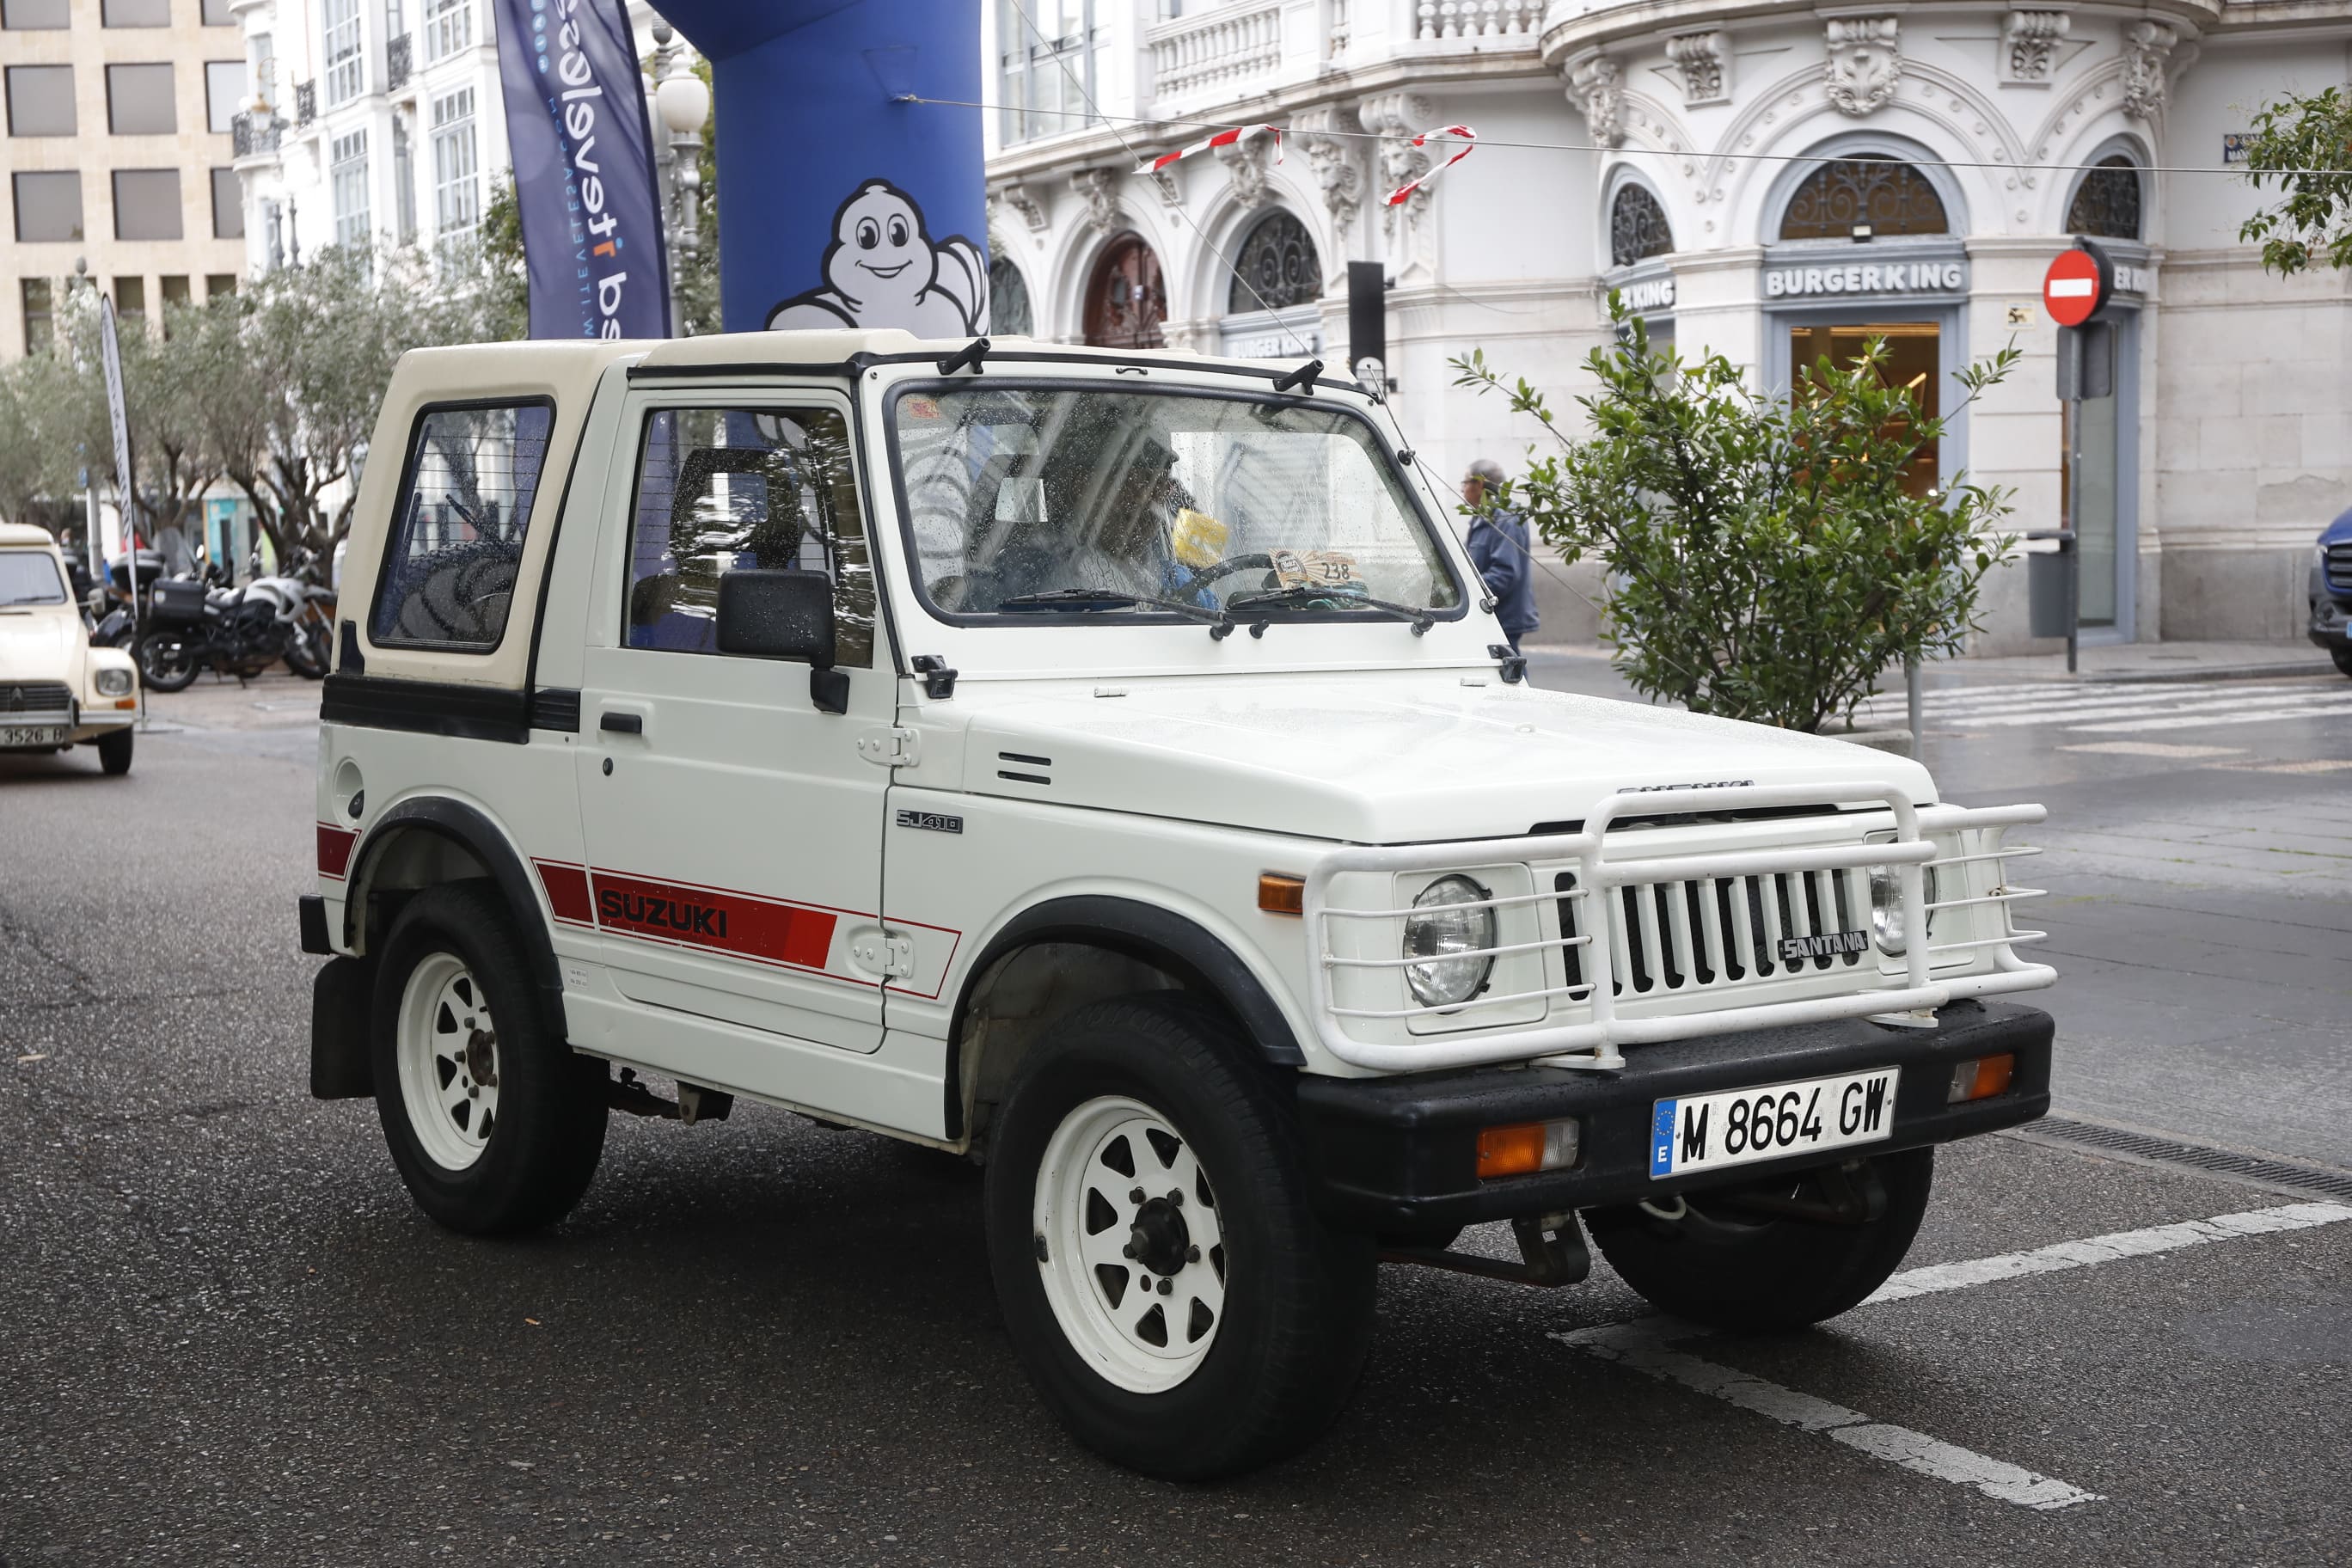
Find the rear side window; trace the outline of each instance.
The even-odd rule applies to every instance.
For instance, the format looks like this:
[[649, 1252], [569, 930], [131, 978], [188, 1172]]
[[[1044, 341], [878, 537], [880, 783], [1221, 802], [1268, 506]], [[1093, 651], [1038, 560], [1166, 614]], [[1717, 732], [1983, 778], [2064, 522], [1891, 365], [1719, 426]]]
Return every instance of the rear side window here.
[[469, 652], [489, 652], [502, 638], [544, 462], [553, 412], [551, 403], [533, 401], [427, 410], [420, 416], [411, 442], [369, 625], [371, 642], [380, 647], [415, 647]]

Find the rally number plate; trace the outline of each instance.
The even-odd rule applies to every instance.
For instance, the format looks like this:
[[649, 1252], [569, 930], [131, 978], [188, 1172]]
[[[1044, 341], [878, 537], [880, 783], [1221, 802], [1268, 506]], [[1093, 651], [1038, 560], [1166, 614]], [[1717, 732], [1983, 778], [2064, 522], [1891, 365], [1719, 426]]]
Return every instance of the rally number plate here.
[[58, 746], [65, 743], [69, 731], [62, 727], [0, 726], [0, 749]]
[[1650, 1173], [1656, 1178], [1884, 1140], [1891, 1134], [1899, 1068], [1890, 1068], [1654, 1102]]

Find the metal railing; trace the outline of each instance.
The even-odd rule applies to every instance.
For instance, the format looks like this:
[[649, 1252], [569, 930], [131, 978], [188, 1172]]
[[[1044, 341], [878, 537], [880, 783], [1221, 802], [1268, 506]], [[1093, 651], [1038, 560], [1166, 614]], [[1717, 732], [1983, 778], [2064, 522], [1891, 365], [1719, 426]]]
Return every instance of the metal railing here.
[[239, 158], [271, 154], [278, 152], [283, 123], [274, 113], [240, 112], [232, 117], [233, 156]]
[[[2036, 988], [2055, 980], [2050, 968], [2020, 962], [2010, 949], [2044, 933], [2019, 932], [1935, 945], [1927, 920], [1935, 908], [1992, 907], [2002, 910], [2040, 890], [2007, 888], [1931, 905], [1926, 892], [1927, 867], [2013, 858], [2035, 850], [1999, 847], [1999, 831], [2044, 817], [2041, 806], [1918, 808], [1896, 784], [1787, 784], [1646, 792], [1612, 796], [1577, 834], [1410, 846], [1347, 847], [1327, 855], [1307, 873], [1303, 913], [1314, 960], [1309, 966], [1310, 1003], [1320, 1044], [1343, 1063], [1377, 1071], [1420, 1070], [1547, 1058], [1558, 1065], [1614, 1070], [1626, 1065], [1620, 1047], [1773, 1026], [1935, 1009], [1958, 998]], [[1606, 919], [1577, 914], [1536, 941], [1512, 941], [1444, 959], [1508, 959], [1559, 951], [1559, 977], [1441, 1007], [1370, 1007], [1337, 995], [1339, 975], [1395, 971], [1428, 960], [1400, 958], [1403, 921], [1423, 910], [1334, 905], [1333, 879], [1346, 875], [1465, 871], [1501, 865], [1567, 868], [1573, 885], [1444, 906], [1500, 911], [1552, 904], [1610, 910]], [[1820, 805], [1826, 800], [1885, 806], [1896, 822], [1893, 840], [1689, 853], [1614, 861], [1604, 855], [1614, 817]], [[1814, 936], [1813, 922], [1844, 898], [1844, 914], [1870, 929], [1868, 872], [1875, 867], [1894, 872], [1907, 942], [1899, 975], [1885, 974], [1876, 961], [1837, 963], [1838, 954], [1785, 955], [1780, 938]], [[1540, 1011], [1538, 1022], [1393, 1043], [1358, 1039], [1348, 1020], [1387, 1025], [1498, 1008]], [[1681, 897], [1659, 909], [1658, 886], [1741, 882], [1760, 888], [1754, 908], [1743, 893], [1725, 929], [1723, 905], [1701, 906], [1696, 927]], [[1377, 957], [1339, 950], [1336, 921], [1381, 923], [1400, 939]], [[1988, 849], [1945, 856], [1923, 834], [1950, 835], [1992, 829]], [[1935, 978], [1932, 968], [1977, 948], [1991, 949], [1992, 967]], [[1781, 1000], [1741, 999], [1770, 981], [1837, 991]], [[1664, 1013], [1643, 1005], [1679, 997], [1723, 1004]], [[1743, 942], [1755, 966], [1735, 976], [1733, 959]], [[1581, 1015], [1563, 1023], [1550, 1020], [1561, 1002]], [[1622, 889], [1635, 889], [1630, 927]], [[1685, 968], [1673, 972], [1664, 957], [1678, 950]]]
[[296, 111], [295, 121], [298, 126], [310, 124], [317, 116], [317, 86], [314, 79], [296, 84], [294, 90]]

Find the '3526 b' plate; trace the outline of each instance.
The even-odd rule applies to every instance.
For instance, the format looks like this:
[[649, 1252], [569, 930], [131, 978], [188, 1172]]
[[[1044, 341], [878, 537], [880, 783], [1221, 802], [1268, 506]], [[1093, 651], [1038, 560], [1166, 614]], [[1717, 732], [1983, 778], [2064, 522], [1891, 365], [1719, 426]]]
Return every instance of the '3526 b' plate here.
[[1898, 1068], [1888, 1068], [1654, 1102], [1650, 1173], [1656, 1178], [1884, 1140], [1891, 1135]]

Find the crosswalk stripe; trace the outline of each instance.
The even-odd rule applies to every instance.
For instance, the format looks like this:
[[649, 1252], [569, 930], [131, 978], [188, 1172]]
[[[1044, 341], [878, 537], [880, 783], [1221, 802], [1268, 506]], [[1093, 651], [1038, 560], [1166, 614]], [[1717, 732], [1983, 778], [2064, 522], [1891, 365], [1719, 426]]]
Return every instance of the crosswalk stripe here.
[[[2336, 694], [2331, 689], [2306, 682], [2293, 685], [2220, 686], [2181, 686], [2164, 691], [2107, 688], [2048, 689], [2038, 694], [2005, 696], [1977, 700], [1967, 694], [1931, 694], [1923, 703], [1924, 711], [1949, 715], [1992, 715], [2002, 712], [2046, 711], [2107, 705], [2160, 703], [2170, 706], [2238, 701], [2251, 698], [2273, 699], [2283, 696], [2319, 697]], [[1882, 694], [1865, 705], [1875, 712], [1903, 711], [1903, 702]]]
[[2070, 733], [2132, 733], [2267, 722], [2352, 714], [2352, 697], [2320, 705], [2244, 713], [2198, 714], [2171, 718], [2151, 718], [2127, 721], [2067, 725]]
[[2088, 706], [2042, 712], [1979, 716], [1972, 714], [1946, 716], [1951, 724], [1972, 729], [1988, 729], [2062, 724], [2071, 727], [2086, 721], [2168, 717], [2233, 716], [2246, 713], [2291, 714], [2310, 709], [2315, 700], [2281, 698], [2261, 702], [2151, 703]]

